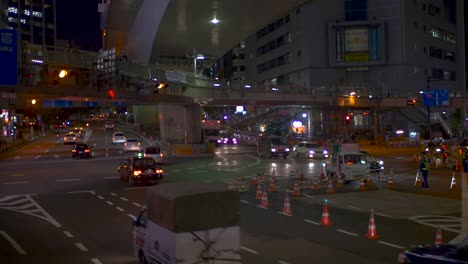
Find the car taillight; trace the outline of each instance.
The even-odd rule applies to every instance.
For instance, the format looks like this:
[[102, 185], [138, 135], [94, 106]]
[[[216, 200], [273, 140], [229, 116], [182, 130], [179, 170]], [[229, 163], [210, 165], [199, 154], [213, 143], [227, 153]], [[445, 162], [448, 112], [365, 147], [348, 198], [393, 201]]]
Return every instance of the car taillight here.
[[135, 172], [134, 170], [134, 175], [137, 176], [139, 176], [142, 172], [143, 171], [136, 170]]
[[160, 155], [161, 159], [163, 157], [163, 153], [161, 151]]
[[114, 137], [111, 139], [115, 140], [117, 138]]
[[156, 169], [155, 172], [159, 174], [162, 174], [163, 172], [163, 170], [161, 169]]
[[76, 137], [73, 137], [73, 140], [76, 140]]
[[72, 151], [73, 153], [77, 152], [74, 148]]
[[86, 148], [85, 153], [89, 153], [90, 151], [91, 150], [87, 149]]

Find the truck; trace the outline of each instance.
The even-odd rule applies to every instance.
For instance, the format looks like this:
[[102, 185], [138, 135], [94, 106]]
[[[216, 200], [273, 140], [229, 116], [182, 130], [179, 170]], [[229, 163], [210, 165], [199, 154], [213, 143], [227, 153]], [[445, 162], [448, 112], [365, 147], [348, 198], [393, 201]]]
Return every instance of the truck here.
[[287, 143], [287, 139], [283, 137], [279, 136], [262, 136], [258, 138], [257, 148], [257, 152], [260, 157], [276, 158], [281, 156], [284, 160], [288, 157], [291, 149]]
[[325, 170], [327, 175], [333, 177], [340, 177], [347, 183], [354, 180], [358, 180], [366, 176], [369, 170], [369, 164], [366, 159], [365, 154], [360, 151], [360, 147], [359, 143], [341, 143], [333, 145], [331, 158], [325, 165]]
[[139, 257], [140, 263], [179, 264], [208, 263], [213, 264], [226, 264], [241, 263], [240, 246], [240, 217], [239, 192], [227, 190], [225, 184], [194, 182], [177, 182], [163, 184], [151, 187], [146, 190], [146, 204], [143, 208], [134, 222], [133, 238], [134, 254]]
[[221, 120], [211, 119], [203, 119], [201, 124], [202, 132], [203, 142], [208, 143], [214, 143], [216, 147], [220, 145], [221, 144], [217, 141], [221, 138], [221, 131], [222, 129]]

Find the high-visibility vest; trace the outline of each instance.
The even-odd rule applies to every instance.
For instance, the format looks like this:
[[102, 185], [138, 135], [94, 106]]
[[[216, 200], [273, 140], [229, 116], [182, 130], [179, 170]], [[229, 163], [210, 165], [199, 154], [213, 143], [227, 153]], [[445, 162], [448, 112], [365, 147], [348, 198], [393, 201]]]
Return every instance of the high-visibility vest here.
[[429, 166], [428, 162], [426, 162], [428, 161], [424, 159], [420, 161], [424, 164], [424, 165], [423, 169], [422, 167], [421, 170], [428, 170]]

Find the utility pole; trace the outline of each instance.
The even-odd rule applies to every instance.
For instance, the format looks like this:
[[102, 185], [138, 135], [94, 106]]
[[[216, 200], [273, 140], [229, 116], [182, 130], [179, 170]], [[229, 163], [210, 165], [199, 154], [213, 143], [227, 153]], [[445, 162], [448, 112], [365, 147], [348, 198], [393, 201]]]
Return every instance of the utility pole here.
[[[430, 109], [431, 111], [429, 104], [427, 107], [427, 139], [430, 140], [431, 140], [431, 114]], [[430, 80], [430, 77], [428, 76], [426, 76], [426, 92], [428, 92], [430, 88], [429, 84]]]

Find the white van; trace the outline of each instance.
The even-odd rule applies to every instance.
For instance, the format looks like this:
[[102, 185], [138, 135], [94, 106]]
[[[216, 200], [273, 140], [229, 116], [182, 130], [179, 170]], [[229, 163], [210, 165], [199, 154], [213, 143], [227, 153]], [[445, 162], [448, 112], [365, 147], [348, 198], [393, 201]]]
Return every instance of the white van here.
[[354, 180], [359, 180], [367, 175], [370, 166], [366, 158], [365, 154], [360, 152], [358, 144], [351, 143], [347, 143], [334, 146], [334, 151], [330, 160], [325, 166], [325, 170], [328, 175], [334, 177], [340, 177], [347, 182]]

